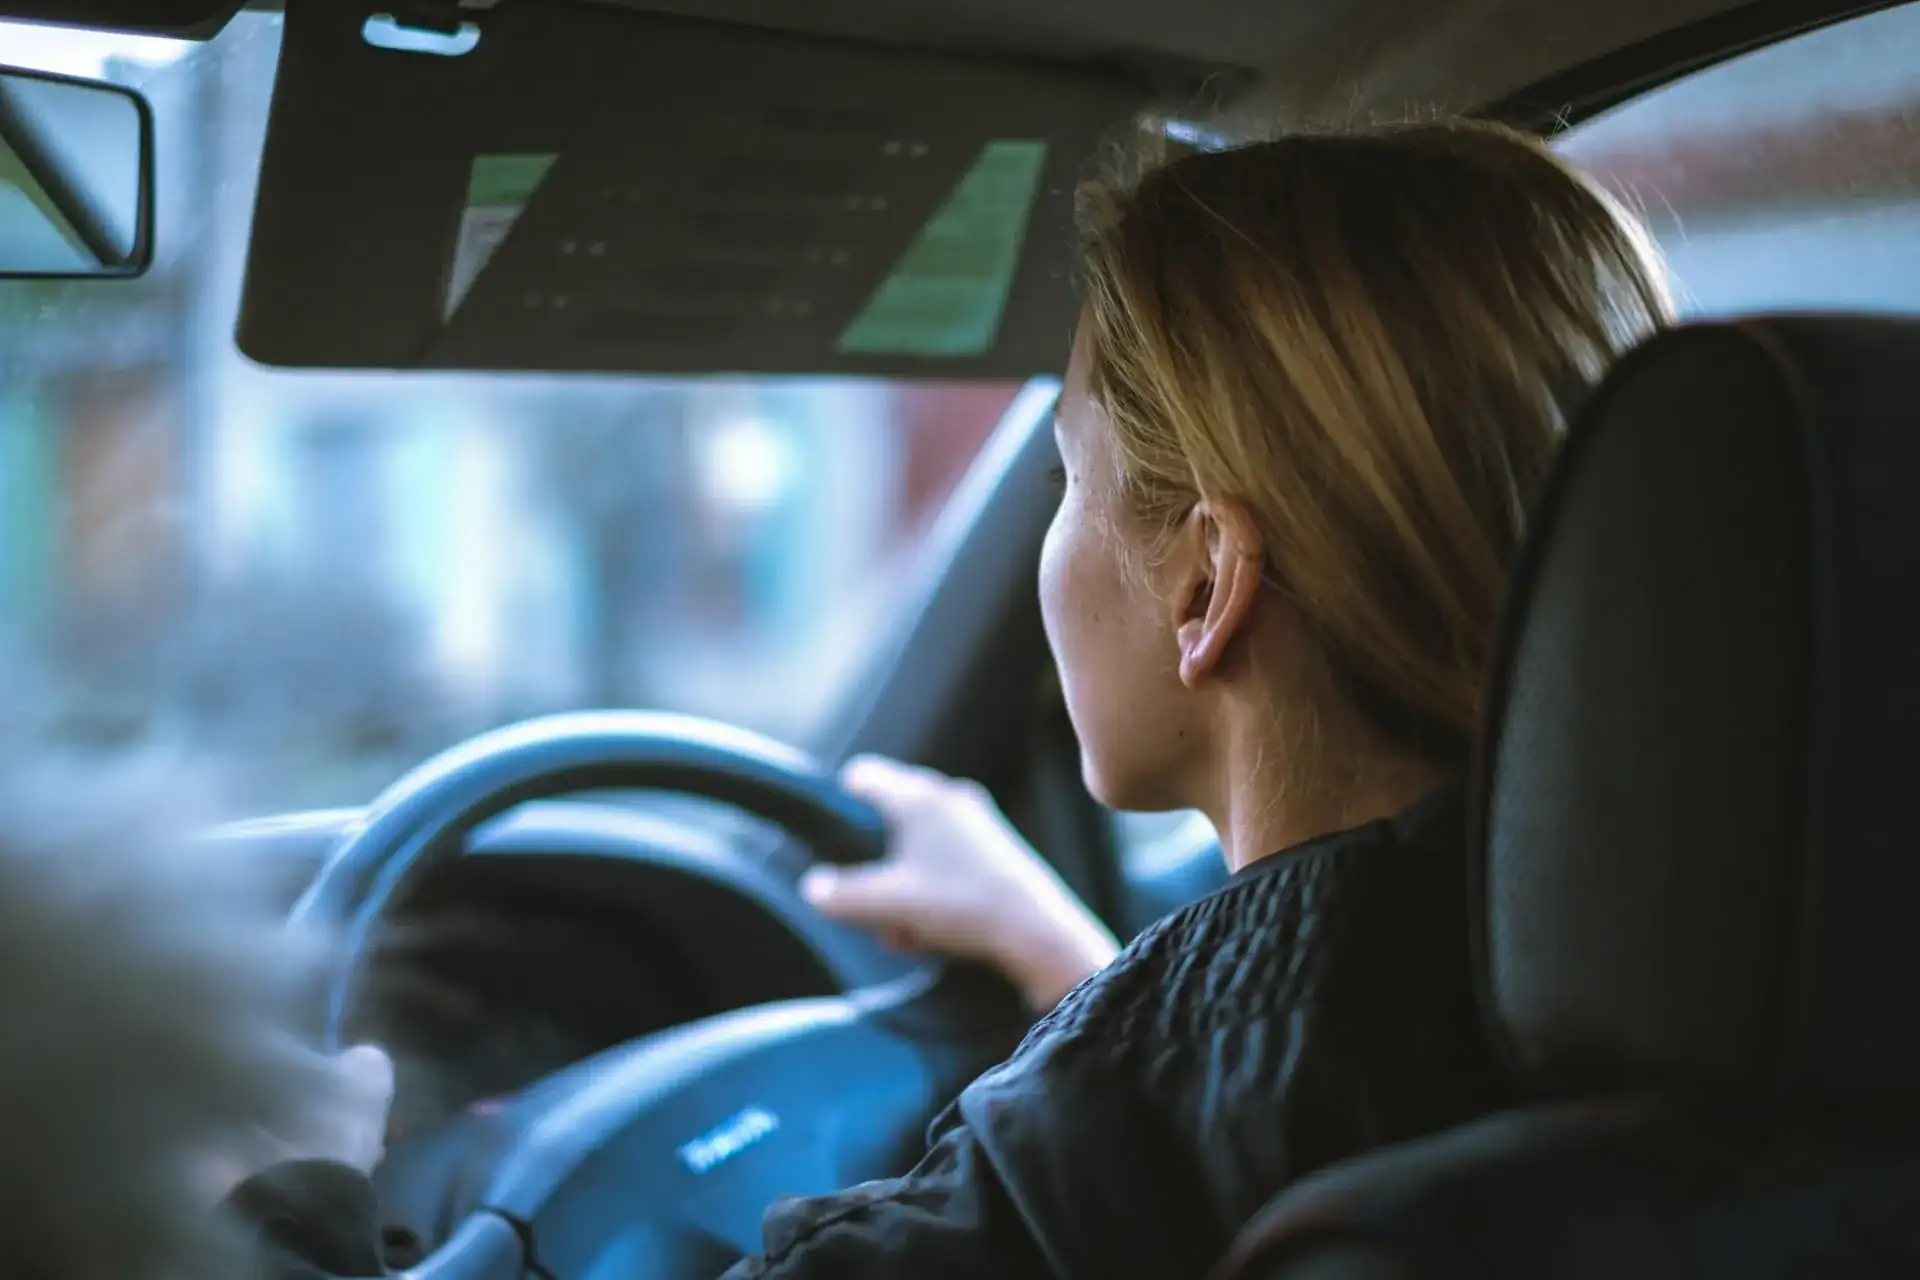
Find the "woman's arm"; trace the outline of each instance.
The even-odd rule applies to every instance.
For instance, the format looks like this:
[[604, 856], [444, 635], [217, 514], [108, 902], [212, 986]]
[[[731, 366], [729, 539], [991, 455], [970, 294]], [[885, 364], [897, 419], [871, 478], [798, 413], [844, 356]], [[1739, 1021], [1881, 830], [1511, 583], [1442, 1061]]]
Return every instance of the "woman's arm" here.
[[257, 1272], [268, 1280], [316, 1280], [387, 1276], [390, 1265], [409, 1266], [415, 1257], [394, 1258], [380, 1221], [378, 1199], [366, 1173], [380, 1161], [396, 1083], [392, 1059], [376, 1046], [360, 1044], [321, 1064], [322, 1080], [336, 1091], [331, 1105], [310, 1117], [305, 1137], [285, 1143], [261, 1139], [260, 1149], [215, 1155], [215, 1176], [226, 1186], [223, 1210], [243, 1230], [257, 1254]]
[[764, 1253], [738, 1263], [723, 1280], [979, 1280], [1051, 1280], [1053, 1275], [1032, 1232], [993, 1167], [975, 1133], [959, 1119], [957, 1110], [920, 1165], [905, 1177], [868, 1183], [825, 1196], [777, 1202], [764, 1217]]
[[257, 1245], [258, 1273], [267, 1280], [342, 1280], [390, 1275], [377, 1199], [368, 1177], [353, 1166], [322, 1160], [300, 1160], [277, 1165], [242, 1182], [230, 1193], [224, 1206]]
[[[817, 1197], [776, 1202], [765, 1214], [761, 1254], [738, 1263], [725, 1280], [1061, 1280], [1070, 1277], [1202, 1274], [1219, 1247], [1203, 1184], [1181, 1154], [1189, 1151], [1190, 1088], [1148, 1102], [1118, 1050], [1153, 1032], [1122, 1015], [1141, 1007], [1124, 962], [1070, 996], [1009, 1060], [972, 1083], [938, 1121], [925, 1159], [910, 1173]], [[328, 1276], [366, 1274], [379, 1232], [370, 1189], [334, 1165], [317, 1179], [288, 1168], [249, 1185], [256, 1195], [242, 1203], [268, 1243], [307, 1271], [284, 1264], [273, 1280], [323, 1280]], [[363, 1270], [329, 1273], [314, 1265], [323, 1256]], [[1118, 981], [1126, 999], [1111, 1009], [1108, 989]]]
[[[908, 1177], [864, 1185], [824, 1197], [778, 1203], [765, 1216], [765, 1253], [738, 1263], [725, 1280], [847, 1280], [993, 1276], [993, 1280], [1043, 1280], [1050, 1275], [1030, 1234], [970, 1130], [957, 1123], [940, 1138], [924, 1162]], [[302, 1161], [279, 1165], [244, 1182], [226, 1203], [258, 1243], [258, 1273], [266, 1280], [349, 1280], [390, 1276], [418, 1259], [389, 1257], [374, 1190], [366, 1176], [350, 1166], [323, 1161]]]

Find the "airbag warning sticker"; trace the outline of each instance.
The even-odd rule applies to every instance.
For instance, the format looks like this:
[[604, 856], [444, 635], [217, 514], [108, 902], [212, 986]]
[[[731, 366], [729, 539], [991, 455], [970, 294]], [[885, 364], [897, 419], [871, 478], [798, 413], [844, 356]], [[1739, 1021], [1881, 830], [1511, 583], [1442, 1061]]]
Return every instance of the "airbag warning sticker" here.
[[448, 277], [442, 319], [450, 319], [524, 211], [558, 156], [552, 153], [484, 154], [474, 159]]

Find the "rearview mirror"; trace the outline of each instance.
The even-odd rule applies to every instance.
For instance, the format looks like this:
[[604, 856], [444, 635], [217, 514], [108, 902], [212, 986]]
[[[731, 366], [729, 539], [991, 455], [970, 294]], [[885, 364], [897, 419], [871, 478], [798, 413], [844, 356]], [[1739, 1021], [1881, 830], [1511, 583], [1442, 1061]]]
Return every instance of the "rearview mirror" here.
[[115, 85], [13, 68], [0, 68], [0, 279], [63, 277], [133, 277], [145, 272], [153, 256], [153, 128], [150, 107], [137, 92]]

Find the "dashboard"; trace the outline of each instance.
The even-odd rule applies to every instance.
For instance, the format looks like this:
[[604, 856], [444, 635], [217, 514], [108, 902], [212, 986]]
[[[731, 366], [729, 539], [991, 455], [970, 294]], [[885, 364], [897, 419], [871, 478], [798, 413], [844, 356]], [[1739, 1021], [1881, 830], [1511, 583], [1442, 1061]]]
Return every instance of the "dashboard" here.
[[[766, 827], [743, 827], [735, 811], [642, 794], [606, 800], [569, 799], [527, 805], [475, 831], [461, 856], [437, 871], [375, 934], [348, 1034], [388, 1046], [399, 1069], [393, 1123], [398, 1134], [425, 1132], [594, 1053], [683, 1022], [770, 1001], [818, 995], [899, 977], [911, 963], [856, 931], [831, 924], [805, 906], [794, 884], [807, 856]], [[290, 907], [343, 834], [358, 820], [358, 811], [326, 811], [234, 824], [208, 838], [240, 842], [275, 866]]]

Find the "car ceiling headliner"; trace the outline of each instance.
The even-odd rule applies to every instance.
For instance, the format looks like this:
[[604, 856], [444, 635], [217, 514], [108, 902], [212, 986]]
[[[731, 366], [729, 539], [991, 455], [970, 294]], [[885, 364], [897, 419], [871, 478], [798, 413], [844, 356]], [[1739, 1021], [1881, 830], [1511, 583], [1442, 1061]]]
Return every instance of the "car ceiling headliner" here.
[[[1113, 63], [1145, 74], [1189, 106], [1203, 81], [1217, 90], [1205, 96], [1272, 123], [1331, 124], [1420, 110], [1478, 110], [1647, 40], [1724, 15], [1763, 36], [1880, 6], [1875, 0], [806, 0], [589, 0], [627, 8], [793, 31], [978, 52]], [[200, 38], [210, 37], [243, 0], [0, 0], [0, 16]], [[469, 11], [540, 0], [390, 0], [396, 9], [455, 5]], [[279, 9], [282, 0], [244, 0], [247, 8]], [[1541, 102], [1528, 109], [1552, 111], [1561, 104]], [[1638, 65], [1634, 77], [1659, 69]]]
[[1740, 7], [1738, 0], [1279, 0], [820, 0], [801, 6], [787, 0], [612, 0], [627, 7], [778, 28], [910, 43], [1074, 59], [1107, 59], [1247, 73], [1247, 87], [1231, 95], [1235, 104], [1282, 121], [1323, 123], [1433, 108], [1464, 110], [1485, 105], [1566, 70], [1668, 31]]

